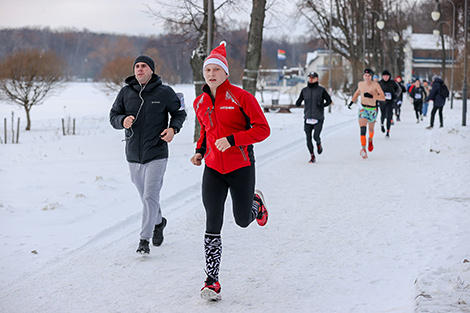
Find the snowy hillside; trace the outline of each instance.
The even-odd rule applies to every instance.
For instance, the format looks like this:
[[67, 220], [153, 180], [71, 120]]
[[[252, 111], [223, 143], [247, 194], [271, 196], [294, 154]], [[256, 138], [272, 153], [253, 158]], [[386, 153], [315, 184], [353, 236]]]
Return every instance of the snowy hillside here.
[[[189, 116], [182, 130], [170, 145], [170, 158], [162, 192], [163, 215], [168, 219], [163, 246], [152, 247], [149, 257], [137, 255], [141, 213], [138, 195], [130, 180], [124, 153], [123, 132], [112, 129], [107, 116], [115, 95], [106, 96], [90, 83], [71, 83], [63, 91], [32, 110], [32, 132], [21, 131], [19, 144], [0, 145], [0, 175], [3, 186], [0, 191], [0, 312], [124, 312], [456, 312], [470, 312], [470, 262], [470, 227], [470, 126], [461, 127], [461, 100], [454, 101], [454, 110], [445, 105], [445, 127], [427, 130], [428, 118], [417, 125], [410, 103], [404, 103], [402, 121], [394, 124], [388, 141], [376, 126], [375, 149], [365, 161], [359, 155], [360, 146], [356, 107], [349, 111], [338, 98], [331, 114], [327, 114], [322, 136], [324, 151], [315, 164], [307, 164], [309, 157], [304, 141], [302, 109], [294, 109], [292, 114], [266, 113], [273, 132], [266, 141], [255, 146], [257, 165], [257, 186], [265, 195], [269, 212], [269, 222], [263, 229], [255, 223], [244, 230], [234, 224], [229, 200], [226, 208], [221, 269], [222, 301], [210, 304], [200, 299], [199, 292], [205, 278], [203, 242], [205, 216], [200, 193], [201, 167], [195, 167], [188, 161], [195, 151], [192, 141], [194, 124], [193, 87], [188, 85], [174, 86], [175, 91], [184, 91]], [[3, 138], [3, 119], [20, 116], [24, 127], [24, 114], [18, 107], [0, 102], [0, 130]], [[61, 118], [76, 118], [76, 135], [62, 136]]]

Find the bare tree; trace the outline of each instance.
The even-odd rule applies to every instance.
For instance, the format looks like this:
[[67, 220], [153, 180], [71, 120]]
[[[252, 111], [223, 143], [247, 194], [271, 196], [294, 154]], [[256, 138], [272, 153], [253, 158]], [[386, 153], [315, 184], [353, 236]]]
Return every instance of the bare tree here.
[[[332, 39], [332, 50], [341, 55], [351, 63], [353, 74], [353, 84], [355, 85], [359, 79], [364, 65], [378, 69], [389, 66], [396, 62], [393, 51], [395, 45], [391, 41], [390, 31], [400, 33], [402, 29], [406, 27], [406, 23], [391, 22], [399, 16], [403, 16], [402, 9], [397, 0], [386, 0], [382, 1], [372, 0], [333, 0], [332, 13], [326, 6], [329, 2], [325, 3], [321, 0], [311, 0], [307, 1], [298, 1], [299, 12], [311, 23], [315, 35], [321, 38], [326, 44], [331, 33]], [[387, 29], [380, 31], [375, 26], [379, 18], [386, 20]], [[332, 24], [330, 33], [330, 13]]]
[[38, 50], [30, 50], [26, 51], [20, 51], [10, 55], [3, 60], [0, 64], [0, 97], [24, 107], [26, 113], [27, 123], [26, 130], [30, 130], [31, 126], [30, 111], [34, 105], [38, 105], [42, 103], [46, 97], [50, 95], [61, 87], [66, 74], [65, 62], [53, 52], [47, 51], [43, 52]]
[[103, 68], [100, 75], [99, 82], [101, 84], [101, 88], [106, 92], [108, 91], [113, 92], [119, 92], [121, 88], [125, 86], [124, 79], [132, 74], [133, 57], [117, 57], [106, 63]]

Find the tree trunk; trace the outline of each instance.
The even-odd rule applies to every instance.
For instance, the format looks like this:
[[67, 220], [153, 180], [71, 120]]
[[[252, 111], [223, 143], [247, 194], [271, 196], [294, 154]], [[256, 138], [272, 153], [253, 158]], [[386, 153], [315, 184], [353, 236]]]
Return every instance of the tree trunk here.
[[250, 27], [248, 35], [248, 41], [246, 55], [245, 67], [243, 79], [243, 89], [254, 95], [256, 94], [256, 87], [258, 75], [258, 72], [261, 62], [264, 23], [266, 7], [266, 0], [253, 0], [253, 3], [251, 16]]
[[[199, 30], [199, 34], [200, 34], [198, 47], [193, 52], [191, 56], [190, 64], [193, 71], [193, 80], [195, 87], [195, 91], [196, 97], [202, 94], [202, 88], [205, 83], [203, 75], [203, 67], [204, 61], [207, 56], [206, 51], [210, 51], [212, 47], [208, 47], [208, 28], [209, 20], [215, 25], [214, 18], [209, 19], [209, 2], [210, 1], [213, 9], [213, 0], [209, 0], [204, 0], [204, 19], [202, 24]], [[193, 141], [196, 142], [199, 138], [201, 128], [196, 116], [195, 119], [195, 124], [193, 137]], [[211, 33], [211, 38], [213, 38]]]
[[443, 30], [443, 25], [441, 25], [440, 28], [440, 34], [442, 47], [441, 66], [441, 77], [444, 82], [445, 81], [446, 75], [446, 53], [445, 40]]
[[[204, 84], [203, 71], [203, 66], [204, 60], [206, 56], [205, 52], [205, 48], [202, 44], [202, 39], [197, 49], [193, 53], [191, 57], [190, 63], [193, 71], [193, 79], [195, 90], [196, 97], [202, 94], [202, 88]], [[195, 119], [195, 124], [193, 138], [193, 142], [196, 142], [199, 138], [201, 128], [196, 116]]]
[[30, 131], [31, 127], [30, 110], [31, 109], [26, 106], [24, 107], [25, 109], [27, 124], [25, 130], [28, 131]]

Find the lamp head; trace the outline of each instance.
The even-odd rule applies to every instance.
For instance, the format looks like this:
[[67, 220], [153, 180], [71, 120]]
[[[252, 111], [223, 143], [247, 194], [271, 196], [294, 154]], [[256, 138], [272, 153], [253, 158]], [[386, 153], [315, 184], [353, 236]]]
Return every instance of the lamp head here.
[[385, 24], [385, 22], [381, 20], [380, 20], [378, 21], [377, 22], [377, 26], [379, 30], [382, 30], [384, 28]]

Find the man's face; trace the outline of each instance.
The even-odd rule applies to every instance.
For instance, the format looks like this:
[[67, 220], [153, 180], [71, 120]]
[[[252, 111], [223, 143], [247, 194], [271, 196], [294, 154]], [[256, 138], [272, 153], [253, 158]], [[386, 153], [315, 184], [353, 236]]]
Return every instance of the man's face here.
[[424, 87], [427, 87], [428, 86], [428, 82], [426, 81], [423, 82]]
[[204, 69], [204, 78], [207, 84], [211, 89], [216, 88], [222, 84], [227, 78], [228, 76], [225, 72], [225, 71], [221, 66], [214, 64], [208, 64]]
[[383, 79], [384, 81], [388, 81], [390, 78], [390, 76], [388, 75], [383, 75]]
[[134, 68], [134, 72], [136, 77], [140, 84], [145, 84], [149, 81], [152, 76], [152, 71], [150, 67], [144, 62], [139, 62], [135, 64]]
[[364, 73], [363, 77], [365, 81], [370, 82], [372, 79], [372, 75], [368, 73]]
[[420, 87], [420, 81], [418, 80], [415, 81], [415, 86], [418, 87]]
[[312, 77], [310, 76], [308, 77], [309, 83], [313, 83], [318, 82], [318, 77]]

